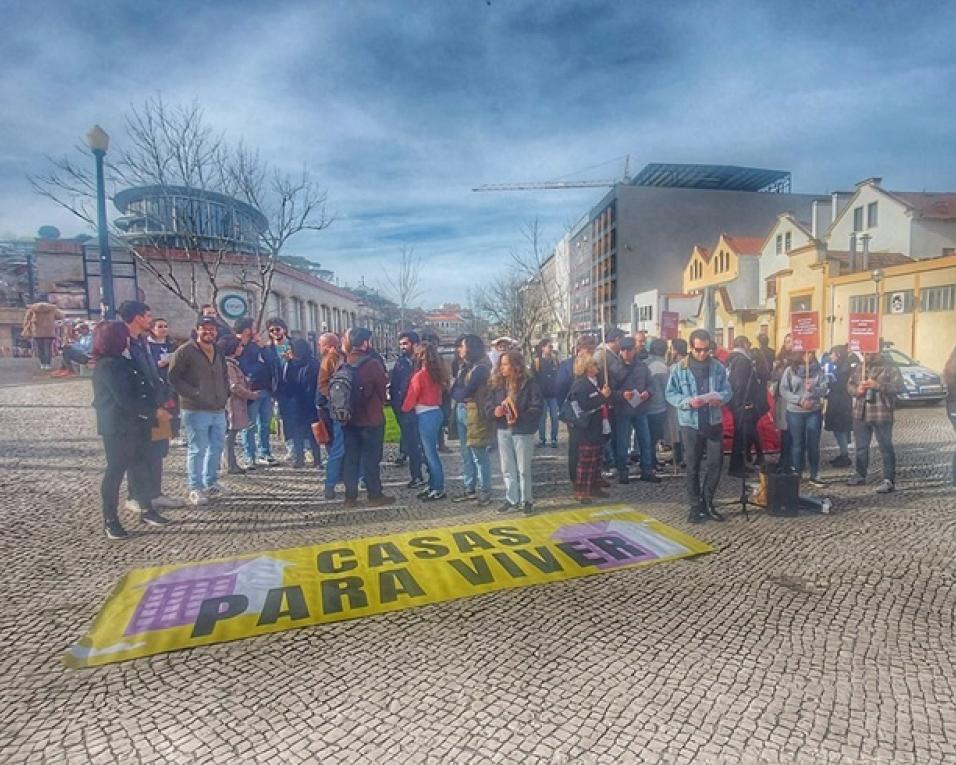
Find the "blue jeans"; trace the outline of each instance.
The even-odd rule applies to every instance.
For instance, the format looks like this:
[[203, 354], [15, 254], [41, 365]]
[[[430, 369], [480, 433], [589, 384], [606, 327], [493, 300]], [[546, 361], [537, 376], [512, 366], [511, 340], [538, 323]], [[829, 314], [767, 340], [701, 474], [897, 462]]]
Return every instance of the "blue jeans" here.
[[430, 490], [444, 492], [444, 476], [442, 463], [438, 451], [438, 436], [443, 424], [444, 415], [441, 409], [434, 409], [417, 414], [417, 429], [420, 439], [420, 445], [424, 455], [424, 459], [427, 464], [429, 476], [428, 482]]
[[260, 397], [248, 403], [248, 413], [251, 425], [244, 431], [244, 448], [247, 459], [251, 461], [257, 456], [256, 443], [258, 435], [258, 455], [262, 457], [271, 456], [270, 437], [270, 430], [273, 413], [273, 400], [268, 391], [259, 391]]
[[538, 440], [541, 445], [546, 444], [546, 425], [549, 415], [551, 420], [550, 438], [551, 444], [556, 444], [558, 439], [558, 432], [559, 422], [558, 418], [559, 406], [557, 398], [552, 397], [548, 397], [543, 399], [544, 406], [542, 412], [539, 427]]
[[848, 458], [848, 450], [851, 432], [834, 431], [833, 436], [839, 449], [840, 456], [843, 457]]
[[200, 411], [182, 410], [182, 424], [187, 434], [187, 471], [189, 490], [199, 490], [212, 486], [217, 482], [219, 466], [225, 443], [226, 427], [225, 411]]
[[471, 447], [467, 445], [467, 409], [465, 404], [458, 404], [456, 413], [463, 468], [463, 479], [465, 491], [469, 493], [477, 492], [482, 499], [490, 498], [491, 486], [491, 470], [490, 457], [486, 446]]
[[326, 489], [334, 489], [338, 482], [341, 480], [343, 460], [345, 450], [344, 435], [341, 423], [332, 418], [332, 441], [327, 447], [327, 453], [325, 485]]
[[343, 426], [345, 454], [343, 461], [343, 480], [345, 484], [345, 498], [351, 500], [357, 499], [359, 478], [364, 475], [369, 499], [374, 499], [383, 495], [380, 474], [380, 465], [382, 457], [385, 425], [375, 426]]
[[822, 424], [822, 415], [821, 411], [797, 412], [786, 411], [788, 430], [792, 438], [791, 457], [791, 466], [798, 475], [802, 474], [805, 452], [809, 462], [810, 478], [817, 478], [819, 468], [819, 446]]
[[534, 449], [534, 434], [515, 434], [509, 429], [498, 429], [497, 434], [500, 464], [505, 485], [507, 502], [513, 506], [533, 503], [533, 491], [532, 468]]
[[650, 429], [647, 415], [622, 411], [622, 407], [631, 408], [629, 404], [624, 404], [617, 412], [615, 418], [616, 466], [619, 473], [626, 473], [628, 469], [629, 451], [632, 430], [635, 434], [640, 454], [640, 466], [642, 475], [650, 475], [654, 472], [655, 461], [651, 441]]
[[893, 422], [868, 422], [854, 419], [854, 438], [856, 445], [856, 470], [861, 477], [865, 478], [868, 473], [870, 445], [874, 434], [879, 446], [883, 462], [883, 478], [895, 483], [896, 458], [892, 438]]
[[419, 425], [417, 415], [413, 412], [403, 412], [399, 410], [394, 412], [400, 429], [400, 452], [408, 457], [410, 476], [412, 480], [422, 480], [422, 466], [423, 460], [422, 447], [418, 430]]

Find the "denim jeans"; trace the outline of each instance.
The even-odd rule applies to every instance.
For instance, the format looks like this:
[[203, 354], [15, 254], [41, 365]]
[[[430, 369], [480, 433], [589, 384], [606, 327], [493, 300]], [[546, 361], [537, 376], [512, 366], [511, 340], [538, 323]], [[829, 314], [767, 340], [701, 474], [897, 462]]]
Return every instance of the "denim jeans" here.
[[332, 418], [332, 439], [331, 443], [327, 445], [327, 454], [326, 469], [325, 488], [334, 490], [337, 483], [341, 480], [343, 460], [345, 452], [344, 434], [341, 423]]
[[833, 436], [837, 444], [839, 451], [841, 457], [848, 457], [848, 450], [851, 432], [846, 432], [834, 431]]
[[883, 463], [883, 478], [895, 483], [896, 458], [892, 438], [893, 422], [868, 422], [855, 419], [853, 433], [856, 446], [856, 470], [861, 477], [865, 478], [868, 472], [870, 443], [874, 434], [879, 445]]
[[273, 412], [273, 399], [268, 391], [259, 391], [260, 397], [248, 403], [248, 414], [250, 421], [250, 425], [243, 433], [245, 454], [248, 460], [253, 460], [257, 456], [256, 443], [258, 435], [258, 455], [262, 457], [271, 456], [270, 439], [270, 431]]
[[514, 506], [533, 502], [532, 475], [531, 476], [534, 451], [534, 434], [516, 434], [508, 429], [498, 429], [497, 436], [500, 465], [504, 481], [507, 501]]
[[490, 458], [487, 447], [471, 447], [467, 445], [467, 409], [465, 404], [458, 404], [456, 413], [463, 468], [463, 479], [465, 491], [471, 493], [477, 491], [481, 498], [489, 498], [491, 489], [491, 471]]
[[343, 478], [345, 485], [345, 498], [351, 500], [357, 499], [359, 478], [364, 475], [369, 499], [373, 499], [383, 495], [380, 473], [380, 465], [382, 457], [385, 425], [375, 426], [343, 426], [344, 440]]
[[422, 465], [423, 461], [422, 446], [418, 430], [418, 418], [415, 412], [407, 412], [395, 411], [396, 419], [400, 429], [400, 451], [408, 458], [410, 478], [414, 480], [422, 480]]
[[182, 424], [187, 434], [187, 466], [188, 486], [190, 490], [198, 490], [212, 486], [217, 482], [219, 466], [225, 443], [226, 425], [225, 411], [202, 411], [182, 410]]
[[417, 431], [419, 435], [421, 448], [428, 467], [429, 477], [428, 481], [429, 489], [440, 492], [444, 490], [444, 475], [442, 463], [438, 451], [438, 438], [442, 427], [444, 416], [441, 409], [431, 409], [416, 415], [417, 419]]
[[628, 469], [629, 451], [632, 430], [636, 435], [637, 441], [640, 453], [640, 466], [642, 475], [653, 474], [655, 462], [652, 446], [648, 418], [646, 414], [636, 414], [625, 411], [624, 407], [631, 409], [630, 404], [626, 404], [618, 410], [615, 419], [615, 440], [616, 466], [619, 473], [626, 473]]
[[798, 475], [802, 474], [805, 454], [809, 462], [810, 478], [817, 478], [819, 469], [819, 446], [822, 424], [822, 412], [818, 411], [798, 412], [786, 411], [788, 430], [792, 438], [791, 455], [791, 466]]
[[543, 408], [539, 425], [538, 440], [542, 447], [546, 442], [547, 420], [550, 415], [551, 426], [550, 429], [550, 442], [556, 445], [558, 438], [559, 419], [558, 421], [559, 405], [557, 398], [553, 397], [547, 397], [543, 399]]

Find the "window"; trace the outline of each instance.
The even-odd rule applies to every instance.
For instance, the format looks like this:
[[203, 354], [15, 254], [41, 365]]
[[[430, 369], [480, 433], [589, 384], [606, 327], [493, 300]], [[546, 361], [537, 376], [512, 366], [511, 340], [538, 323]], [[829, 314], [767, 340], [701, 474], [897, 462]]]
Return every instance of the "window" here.
[[878, 305], [878, 298], [876, 294], [870, 294], [868, 295], [859, 295], [850, 297], [849, 304], [849, 313], [876, 313]]
[[812, 295], [802, 295], [800, 296], [794, 296], [790, 298], [790, 311], [791, 313], [795, 312], [808, 311], [812, 310]]
[[956, 285], [941, 286], [924, 288], [920, 292], [920, 311], [928, 312], [947, 311], [952, 311], [954, 307], [954, 293], [956, 293]]
[[884, 294], [884, 303], [883, 310], [884, 314], [905, 314], [912, 313], [913, 309], [913, 290], [906, 290], [904, 291], [898, 291], [888, 292]]
[[788, 231], [785, 234], [784, 244], [784, 248], [785, 252], [789, 253], [791, 249], [792, 239], [792, 233]]
[[724, 347], [724, 329], [715, 329], [714, 338], [715, 342], [718, 348]]
[[781, 234], [777, 234], [775, 241], [775, 251], [777, 255], [782, 254], [783, 250], [783, 237]]
[[858, 232], [863, 230], [863, 207], [862, 206], [854, 208], [853, 213], [853, 231]]
[[876, 227], [878, 222], [878, 202], [873, 202], [868, 204], [867, 209], [867, 227], [869, 228]]
[[772, 278], [766, 281], [766, 296], [768, 299], [776, 296], [776, 278]]
[[638, 312], [638, 317], [640, 321], [653, 321], [653, 305], [644, 305], [639, 307]]

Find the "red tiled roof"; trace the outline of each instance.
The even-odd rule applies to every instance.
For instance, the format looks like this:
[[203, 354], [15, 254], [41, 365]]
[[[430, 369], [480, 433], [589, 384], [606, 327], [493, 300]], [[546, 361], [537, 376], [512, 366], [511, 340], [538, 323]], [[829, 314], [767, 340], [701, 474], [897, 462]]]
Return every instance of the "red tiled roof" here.
[[744, 236], [732, 236], [724, 234], [724, 238], [735, 252], [737, 255], [760, 255], [764, 241], [764, 237]]
[[[868, 256], [868, 269], [887, 268], [893, 266], [914, 262], [914, 259], [899, 253], [871, 252]], [[829, 250], [826, 256], [828, 260], [836, 261], [840, 267], [840, 273], [850, 273], [849, 264], [849, 251], [837, 251]], [[862, 253], [857, 251], [857, 263], [862, 262]]]
[[918, 217], [933, 219], [956, 219], [956, 193], [950, 192], [941, 193], [927, 192], [903, 192], [889, 191], [888, 193], [916, 212]]

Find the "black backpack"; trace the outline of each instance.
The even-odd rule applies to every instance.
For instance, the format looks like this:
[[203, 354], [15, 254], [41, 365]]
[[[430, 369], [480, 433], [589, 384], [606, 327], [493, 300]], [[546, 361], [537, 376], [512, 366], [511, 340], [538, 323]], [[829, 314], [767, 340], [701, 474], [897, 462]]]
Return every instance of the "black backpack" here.
[[346, 426], [352, 419], [358, 394], [363, 389], [358, 380], [358, 369], [373, 357], [369, 354], [364, 356], [354, 364], [342, 363], [331, 376], [329, 384], [328, 409], [332, 419]]

